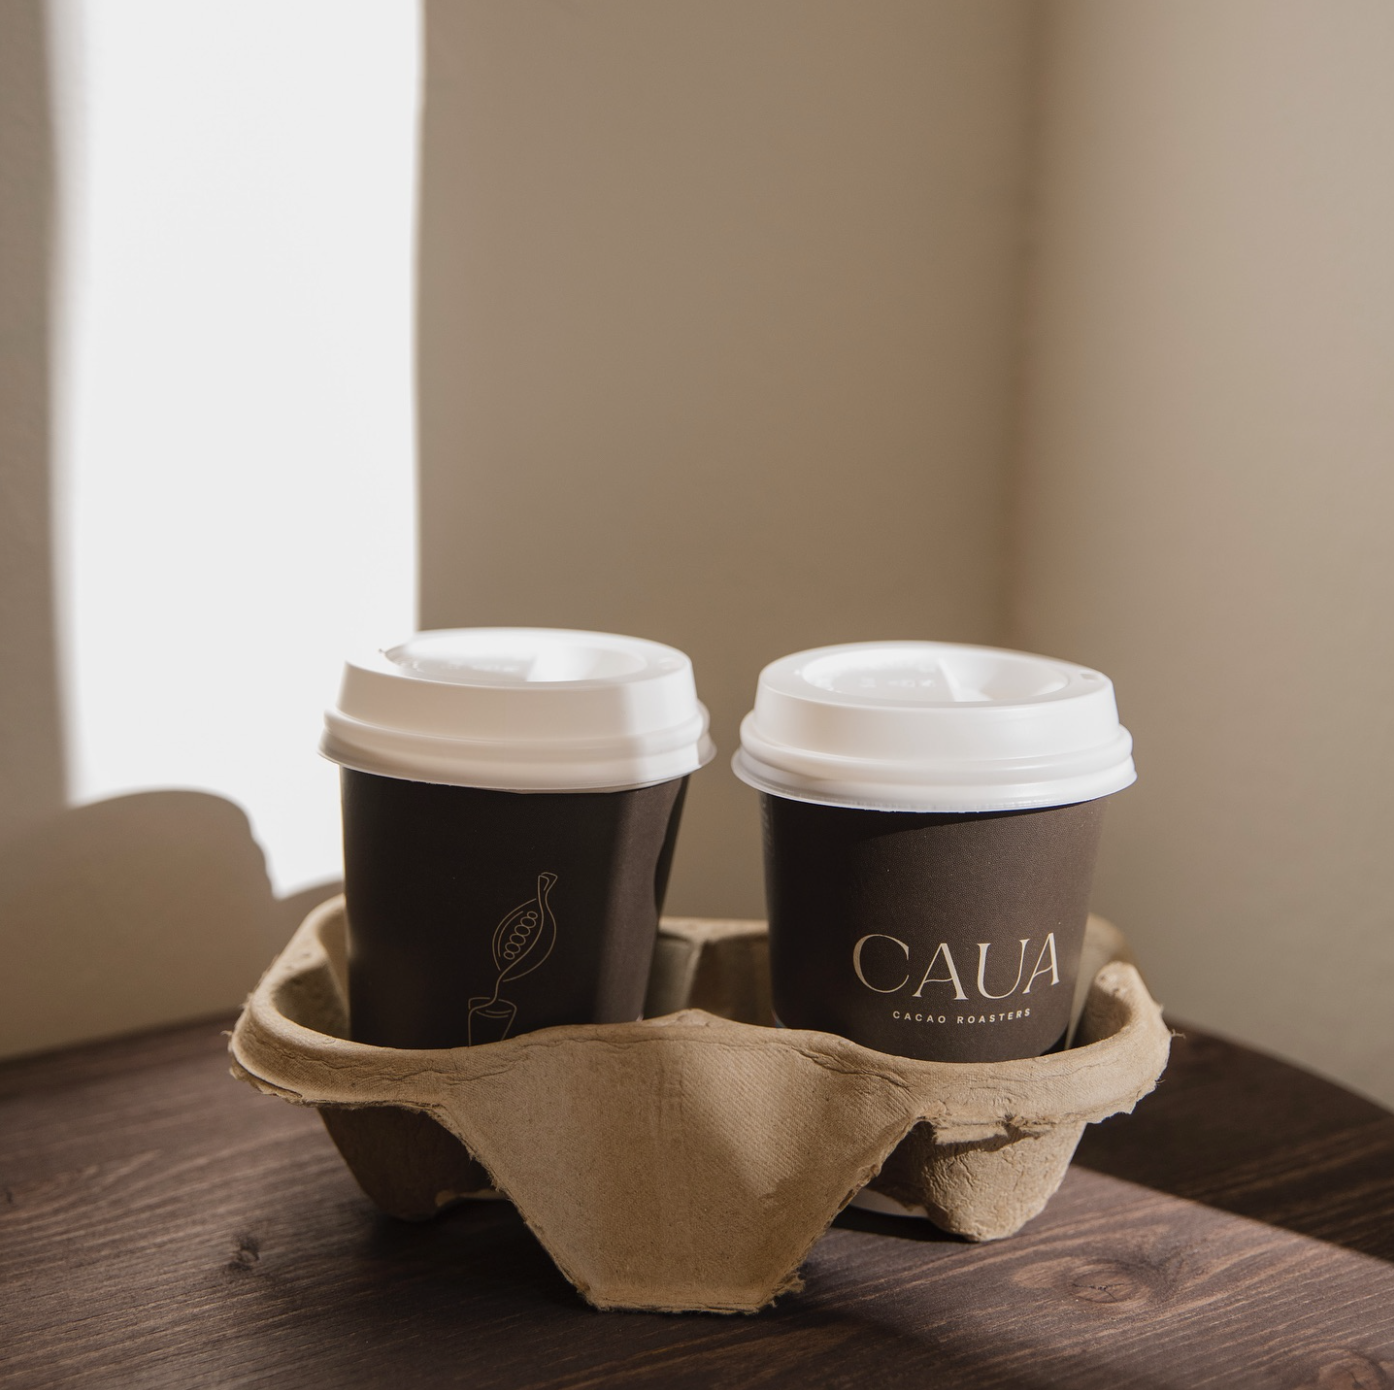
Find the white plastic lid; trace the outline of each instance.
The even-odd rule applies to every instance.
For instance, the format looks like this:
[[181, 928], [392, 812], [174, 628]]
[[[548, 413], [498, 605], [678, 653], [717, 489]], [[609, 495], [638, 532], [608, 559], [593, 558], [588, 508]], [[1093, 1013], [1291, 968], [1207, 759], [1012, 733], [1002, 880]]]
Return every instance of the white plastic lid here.
[[742, 780], [761, 790], [800, 801], [874, 809], [931, 812], [982, 812], [1069, 804], [1115, 793], [1135, 781], [1130, 734], [1120, 725], [1111, 682], [1099, 672], [1054, 659], [999, 649], [926, 642], [878, 642], [821, 648], [794, 654], [768, 665], [760, 674], [754, 710], [744, 719], [733, 769]]
[[625, 636], [581, 631], [515, 628], [475, 628], [423, 632], [395, 647], [346, 662], [337, 706], [327, 711], [320, 751], [332, 761], [356, 770], [410, 780], [515, 791], [615, 790], [648, 785], [687, 775], [714, 757], [705, 707], [697, 700], [690, 658], [663, 644]]

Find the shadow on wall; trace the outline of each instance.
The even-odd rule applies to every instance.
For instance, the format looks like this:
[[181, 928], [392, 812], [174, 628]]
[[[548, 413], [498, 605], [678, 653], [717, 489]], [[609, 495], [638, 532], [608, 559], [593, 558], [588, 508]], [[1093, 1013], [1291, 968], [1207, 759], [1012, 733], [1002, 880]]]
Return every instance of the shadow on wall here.
[[15, 0], [0, 6], [0, 839], [63, 806], [64, 776], [52, 583], [49, 460], [50, 269], [54, 181], [43, 0]]
[[332, 883], [280, 900], [273, 894], [263, 858], [243, 811], [221, 797], [193, 791], [151, 791], [68, 809], [42, 820], [0, 846], [0, 910], [6, 966], [0, 977], [0, 1055], [10, 1055], [230, 1010], [237, 1007], [309, 906], [338, 890]]
[[720, 755], [692, 781], [672, 875], [670, 912], [736, 918], [764, 915], [758, 799], [726, 769], [763, 665], [791, 651], [854, 639], [927, 637], [991, 643], [1005, 623], [1003, 540], [1030, 119], [1031, 23], [1021, 5], [821, 0], [617, 0], [602, 6], [434, 1], [426, 6], [418, 294], [422, 626], [543, 625], [629, 633], [674, 644], [691, 655]]

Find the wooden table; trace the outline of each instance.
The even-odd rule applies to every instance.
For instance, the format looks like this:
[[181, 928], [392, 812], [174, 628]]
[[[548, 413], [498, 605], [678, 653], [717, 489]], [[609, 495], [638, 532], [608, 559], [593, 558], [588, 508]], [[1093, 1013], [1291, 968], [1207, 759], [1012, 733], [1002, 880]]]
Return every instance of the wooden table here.
[[1133, 1114], [1089, 1130], [1070, 1175], [1046, 1212], [1009, 1241], [973, 1247], [915, 1223], [844, 1213], [805, 1265], [806, 1288], [758, 1316], [599, 1314], [582, 1304], [506, 1204], [473, 1205], [418, 1227], [380, 1217], [356, 1188], [314, 1113], [259, 1096], [228, 1078], [222, 1020], [0, 1066], [0, 1386], [27, 1387], [511, 1387], [771, 1386], [1262, 1387], [1362, 1390], [1394, 1385], [1394, 1114], [1301, 1071], [1198, 1031], [1178, 1040], [1162, 1087]]

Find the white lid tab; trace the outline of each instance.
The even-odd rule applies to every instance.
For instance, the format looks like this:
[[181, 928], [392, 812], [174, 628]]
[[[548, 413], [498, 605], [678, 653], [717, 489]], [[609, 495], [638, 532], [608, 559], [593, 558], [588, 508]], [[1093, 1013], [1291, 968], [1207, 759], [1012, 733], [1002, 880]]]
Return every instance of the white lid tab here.
[[556, 629], [474, 628], [422, 632], [396, 646], [346, 662], [337, 705], [326, 712], [320, 751], [331, 760], [351, 769], [409, 780], [503, 790], [547, 792], [617, 790], [653, 784], [690, 774], [714, 757], [707, 711], [697, 699], [691, 663], [684, 653], [663, 644], [620, 635]]
[[732, 762], [737, 776], [758, 789], [795, 800], [870, 809], [930, 812], [987, 812], [1069, 804], [1113, 794], [1135, 781], [1131, 737], [1119, 722], [1112, 683], [1099, 672], [1060, 660], [1002, 649], [931, 642], [874, 642], [819, 648], [781, 658], [760, 672], [755, 705], [741, 725], [741, 745]]

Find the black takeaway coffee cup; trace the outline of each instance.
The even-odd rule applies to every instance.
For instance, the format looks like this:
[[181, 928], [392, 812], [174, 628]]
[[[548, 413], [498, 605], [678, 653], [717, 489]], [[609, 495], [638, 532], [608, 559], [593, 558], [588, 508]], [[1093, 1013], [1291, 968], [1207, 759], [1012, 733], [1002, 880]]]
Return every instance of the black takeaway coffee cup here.
[[406, 1049], [480, 1044], [555, 1024], [631, 1021], [640, 1015], [688, 775], [713, 756], [706, 711], [697, 699], [690, 660], [672, 647], [624, 636], [564, 630], [483, 628], [422, 632], [400, 645], [346, 664], [337, 706], [327, 712], [321, 752], [341, 765], [351, 1033], [359, 1041]]
[[934, 1060], [991, 1061], [1040, 1055], [1064, 1045], [1082, 942], [1105, 797], [1135, 781], [1130, 736], [1119, 723], [1111, 682], [1101, 674], [1063, 661], [997, 649], [924, 642], [881, 642], [814, 649], [776, 661], [761, 672], [754, 709], [744, 720], [734, 770], [762, 794], [772, 981], [776, 1016], [786, 1026], [838, 1033], [879, 1051]]

